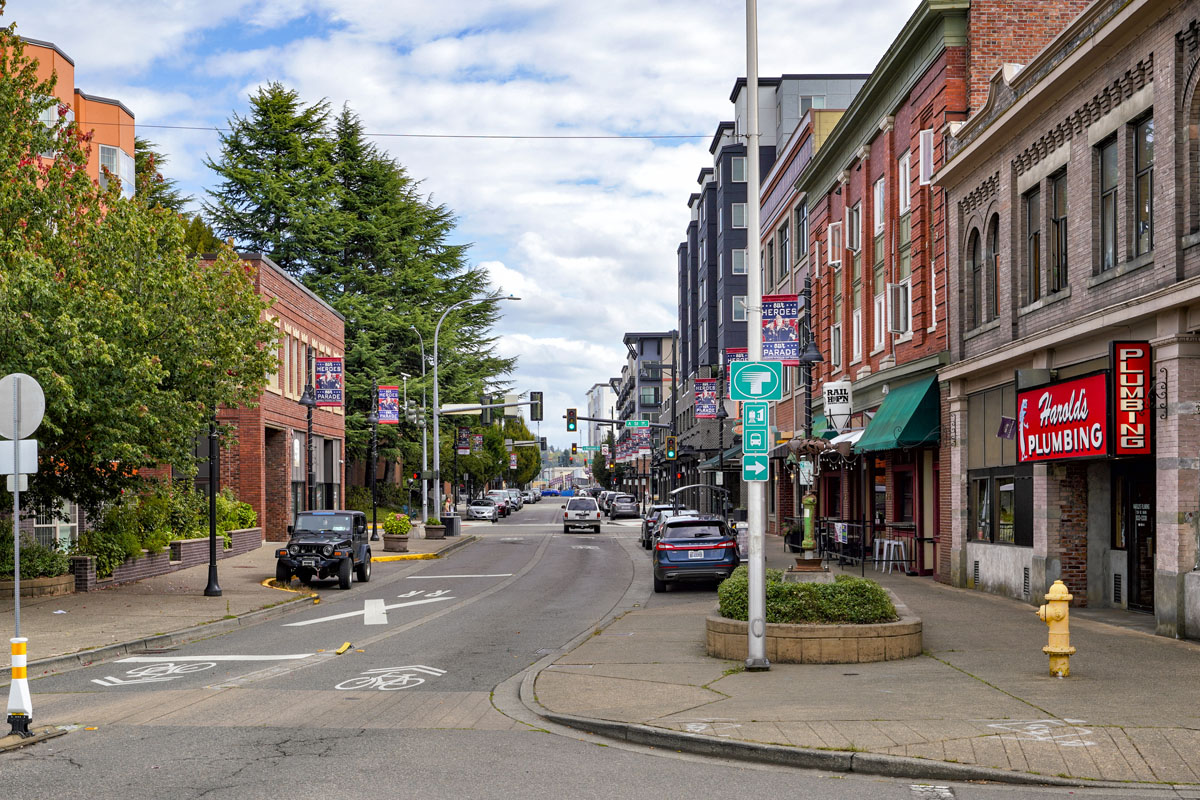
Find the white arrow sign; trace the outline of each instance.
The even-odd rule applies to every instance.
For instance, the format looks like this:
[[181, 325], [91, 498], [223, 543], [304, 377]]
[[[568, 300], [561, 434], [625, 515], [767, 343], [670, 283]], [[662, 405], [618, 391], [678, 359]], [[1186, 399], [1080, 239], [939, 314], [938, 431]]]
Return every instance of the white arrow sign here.
[[753, 462], [746, 465], [746, 470], [755, 474], [758, 474], [764, 471], [767, 468], [759, 462]]
[[[454, 599], [454, 597], [444, 596], [436, 596], [408, 602], [379, 606], [375, 606], [371, 609], [376, 614], [393, 609], [419, 605]], [[309, 620], [284, 624], [288, 627], [310, 625], [322, 622], [350, 618], [356, 616], [366, 616], [366, 607], [365, 609]], [[365, 624], [380, 624], [378, 623], [366, 623], [364, 618]]]

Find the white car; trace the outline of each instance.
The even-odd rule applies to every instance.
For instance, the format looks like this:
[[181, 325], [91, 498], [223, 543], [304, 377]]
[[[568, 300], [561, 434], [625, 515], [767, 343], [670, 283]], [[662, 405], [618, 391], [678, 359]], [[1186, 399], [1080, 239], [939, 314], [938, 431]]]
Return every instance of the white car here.
[[499, 511], [495, 502], [489, 498], [480, 498], [472, 501], [468, 506], [466, 515], [468, 519], [478, 519], [489, 520], [494, 523], [498, 521]]
[[564, 533], [568, 533], [572, 527], [584, 527], [591, 528], [593, 532], [599, 533], [601, 529], [601, 519], [599, 506], [594, 498], [585, 496], [569, 498], [567, 503], [563, 505], [563, 527]]

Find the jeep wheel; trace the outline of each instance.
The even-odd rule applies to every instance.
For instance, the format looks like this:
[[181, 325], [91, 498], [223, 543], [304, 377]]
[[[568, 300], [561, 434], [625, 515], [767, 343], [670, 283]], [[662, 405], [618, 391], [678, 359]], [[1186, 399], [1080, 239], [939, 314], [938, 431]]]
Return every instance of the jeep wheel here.
[[282, 560], [278, 560], [276, 567], [276, 574], [275, 578], [278, 583], [284, 586], [290, 585], [292, 575], [290, 571]]
[[346, 557], [341, 560], [338, 567], [338, 579], [339, 589], [346, 590], [350, 589], [351, 585], [352, 577], [351, 569], [352, 565], [352, 558]]
[[368, 548], [365, 554], [363, 562], [356, 566], [356, 579], [361, 583], [369, 582], [371, 575], [371, 561], [372, 557], [371, 552]]

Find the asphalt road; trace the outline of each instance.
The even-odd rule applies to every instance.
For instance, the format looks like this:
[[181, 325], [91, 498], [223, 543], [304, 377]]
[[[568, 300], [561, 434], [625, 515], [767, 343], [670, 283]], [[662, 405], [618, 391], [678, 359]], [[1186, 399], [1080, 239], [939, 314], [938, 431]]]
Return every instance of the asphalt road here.
[[[978, 798], [1068, 796], [1065, 790], [975, 786], [937, 786], [721, 761], [629, 746], [546, 725], [521, 706], [515, 691], [525, 670], [544, 655], [562, 648], [625, 604], [665, 604], [693, 600], [712, 585], [688, 586], [655, 596], [644, 578], [635, 578], [634, 561], [649, 557], [637, 544], [637, 521], [605, 524], [601, 534], [561, 532], [559, 504], [548, 498], [501, 522], [470, 527], [483, 539], [441, 560], [378, 563], [368, 584], [322, 590], [322, 602], [278, 619], [175, 649], [32, 681], [38, 722], [78, 726], [65, 736], [0, 756], [0, 775], [13, 798], [260, 798], [332, 796], [374, 798], [637, 798], [747, 796], [810, 798]], [[1074, 796], [1132, 797], [1138, 794], [1075, 790]], [[1176, 796], [1166, 787], [1143, 796]]]

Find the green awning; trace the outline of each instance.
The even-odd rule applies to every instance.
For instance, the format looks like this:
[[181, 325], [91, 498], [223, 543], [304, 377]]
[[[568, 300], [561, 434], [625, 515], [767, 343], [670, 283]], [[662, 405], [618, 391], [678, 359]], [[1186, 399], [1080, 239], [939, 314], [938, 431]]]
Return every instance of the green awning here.
[[[724, 468], [727, 470], [740, 469], [740, 464], [739, 460], [742, 455], [742, 450], [740, 445], [736, 445], [726, 450], [724, 454]], [[716, 471], [721, 465], [721, 456], [715, 456], [698, 465], [698, 470], [705, 471]]]
[[912, 447], [938, 442], [940, 435], [940, 397], [936, 377], [932, 376], [891, 390], [885, 397], [877, 412], [854, 447], [856, 453], [881, 451]]
[[837, 435], [837, 431], [830, 429], [825, 416], [819, 414], [812, 417], [812, 437], [817, 438], [830, 439]]

